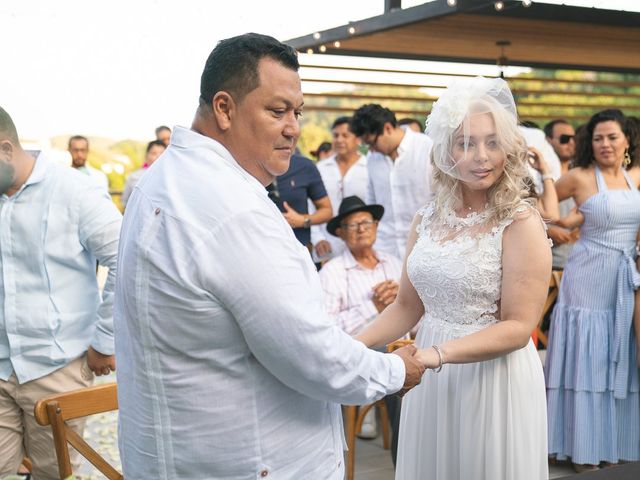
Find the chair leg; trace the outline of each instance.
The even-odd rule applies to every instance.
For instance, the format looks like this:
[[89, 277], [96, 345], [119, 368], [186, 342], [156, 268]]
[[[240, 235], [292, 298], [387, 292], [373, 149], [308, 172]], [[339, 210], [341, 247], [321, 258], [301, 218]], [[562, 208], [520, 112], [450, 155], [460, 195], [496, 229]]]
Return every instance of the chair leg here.
[[390, 423], [389, 419], [388, 410], [384, 399], [377, 402], [376, 401], [376, 405], [379, 409], [383, 440], [383, 447], [386, 451], [390, 449], [390, 436], [389, 427]]
[[355, 448], [356, 426], [356, 422], [358, 411], [358, 407], [354, 406], [344, 406], [345, 412], [345, 422], [346, 438], [348, 450], [346, 457], [346, 480], [353, 480], [354, 476], [355, 462]]
[[62, 417], [58, 402], [57, 401], [47, 404], [47, 410], [52, 428], [53, 437], [60, 475], [61, 480], [68, 478], [72, 475], [72, 470], [65, 432], [64, 425], [64, 421]]

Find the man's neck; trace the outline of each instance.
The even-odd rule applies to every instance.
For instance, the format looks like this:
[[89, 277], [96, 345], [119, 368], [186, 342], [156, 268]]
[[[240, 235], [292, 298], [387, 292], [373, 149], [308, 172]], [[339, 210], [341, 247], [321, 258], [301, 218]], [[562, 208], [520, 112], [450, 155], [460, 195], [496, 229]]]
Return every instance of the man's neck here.
[[336, 161], [339, 167], [342, 176], [344, 176], [349, 169], [359, 160], [360, 155], [358, 151], [348, 153], [343, 156], [339, 155], [336, 155]]
[[561, 174], [563, 175], [569, 171], [570, 163], [570, 159], [564, 159], [566, 160], [561, 160]]
[[13, 186], [7, 190], [6, 195], [10, 197], [20, 190], [30, 176], [34, 168], [36, 160], [35, 158], [24, 151], [18, 153], [16, 173], [16, 180]]
[[373, 269], [379, 262], [372, 248], [369, 247], [365, 249], [359, 250], [350, 250], [354, 258], [358, 264], [365, 268], [369, 269]]

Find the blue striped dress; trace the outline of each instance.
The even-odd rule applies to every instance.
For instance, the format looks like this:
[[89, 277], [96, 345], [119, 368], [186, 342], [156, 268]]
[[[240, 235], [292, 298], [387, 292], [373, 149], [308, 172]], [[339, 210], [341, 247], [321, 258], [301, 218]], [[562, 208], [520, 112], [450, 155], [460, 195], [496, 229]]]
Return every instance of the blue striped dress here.
[[640, 416], [639, 371], [636, 361], [636, 341], [632, 323], [635, 289], [640, 283], [640, 278], [635, 265], [636, 236], [640, 227], [640, 193], [625, 171], [629, 190], [609, 190], [599, 170], [596, 166], [597, 193], [586, 200], [579, 208], [585, 218], [580, 237], [567, 260], [556, 305], [552, 317], [545, 373], [547, 387], [549, 451], [560, 459], [570, 458], [576, 464], [597, 464], [603, 461], [611, 462], [640, 460]]

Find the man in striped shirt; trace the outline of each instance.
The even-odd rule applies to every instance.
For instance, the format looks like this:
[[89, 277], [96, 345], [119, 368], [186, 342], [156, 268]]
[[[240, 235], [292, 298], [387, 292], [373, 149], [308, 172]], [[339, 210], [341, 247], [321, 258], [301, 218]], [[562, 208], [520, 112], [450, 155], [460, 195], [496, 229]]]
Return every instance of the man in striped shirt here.
[[[393, 255], [373, 250], [373, 246], [376, 240], [378, 223], [384, 212], [382, 205], [366, 205], [358, 196], [349, 196], [341, 202], [338, 215], [328, 222], [327, 229], [329, 233], [342, 239], [346, 247], [341, 254], [328, 262], [320, 271], [320, 278], [324, 293], [327, 312], [346, 333], [355, 336], [396, 298], [403, 263]], [[360, 435], [364, 438], [372, 438], [376, 436], [375, 410], [372, 409], [365, 418]]]

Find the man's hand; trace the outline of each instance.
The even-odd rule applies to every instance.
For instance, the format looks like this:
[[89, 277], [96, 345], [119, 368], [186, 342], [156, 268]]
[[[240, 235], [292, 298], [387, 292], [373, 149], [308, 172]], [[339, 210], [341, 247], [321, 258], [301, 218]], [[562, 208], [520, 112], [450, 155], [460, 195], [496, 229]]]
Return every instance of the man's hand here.
[[115, 355], [105, 355], [95, 350], [90, 346], [87, 351], [87, 364], [96, 376], [107, 375], [116, 370]]
[[389, 305], [395, 301], [398, 291], [399, 284], [393, 280], [387, 280], [377, 284], [373, 288], [372, 300], [379, 314]]
[[570, 243], [573, 241], [572, 236], [570, 232], [562, 228], [554, 226], [549, 226], [547, 232], [549, 237], [552, 239], [554, 246], [562, 245], [563, 244]]
[[420, 383], [423, 374], [425, 370], [425, 366], [417, 360], [414, 356], [417, 351], [416, 347], [412, 345], [408, 345], [396, 350], [392, 353], [401, 357], [404, 362], [406, 371], [404, 384], [401, 390], [395, 393], [401, 397], [414, 387]]
[[316, 242], [315, 248], [316, 254], [318, 258], [322, 258], [328, 255], [332, 252], [331, 248], [331, 244], [326, 240], [322, 240], [317, 243]]
[[285, 201], [283, 204], [283, 208], [286, 210], [283, 214], [285, 218], [289, 224], [292, 228], [303, 228], [305, 216], [299, 213], [294, 209]]

